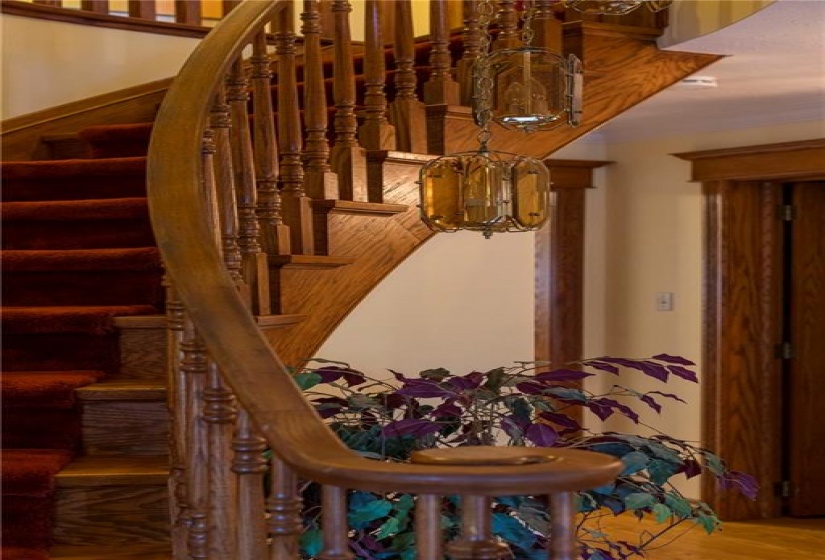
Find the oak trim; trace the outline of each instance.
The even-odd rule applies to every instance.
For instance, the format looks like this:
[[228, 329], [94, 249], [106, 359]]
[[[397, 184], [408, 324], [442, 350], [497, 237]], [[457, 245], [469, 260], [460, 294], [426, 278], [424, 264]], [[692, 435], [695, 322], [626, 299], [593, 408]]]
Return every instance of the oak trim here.
[[779, 343], [780, 272], [778, 259], [781, 237], [777, 210], [780, 182], [803, 177], [825, 177], [825, 139], [673, 154], [692, 163], [692, 180], [701, 181], [705, 200], [703, 338], [703, 444], [728, 460], [734, 469], [749, 471], [759, 479], [762, 489], [755, 502], [749, 502], [732, 492], [720, 492], [712, 480], [704, 480], [703, 497], [723, 519], [734, 520], [775, 517], [781, 513], [781, 499], [774, 495], [772, 486], [781, 479], [781, 429], [779, 360], [774, 357], [774, 345]]
[[192, 25], [159, 21], [122, 16], [116, 16], [100, 13], [35, 4], [14, 0], [2, 0], [2, 10], [3, 14], [32, 18], [125, 30], [195, 38], [203, 38], [212, 28], [198, 25]]
[[550, 223], [536, 233], [535, 346], [535, 360], [552, 362], [557, 366], [583, 358], [583, 306], [585, 203], [585, 189], [592, 187], [592, 171], [611, 162], [601, 161], [547, 159], [546, 163], [550, 169], [556, 201]]

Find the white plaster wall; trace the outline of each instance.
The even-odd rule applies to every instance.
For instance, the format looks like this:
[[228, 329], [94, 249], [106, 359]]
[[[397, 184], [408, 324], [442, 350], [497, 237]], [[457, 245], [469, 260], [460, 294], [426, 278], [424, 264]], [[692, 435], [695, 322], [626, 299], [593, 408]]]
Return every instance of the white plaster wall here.
[[491, 369], [518, 360], [533, 360], [534, 237], [532, 233], [498, 234], [487, 240], [475, 232], [459, 232], [452, 234], [440, 234], [425, 244], [403, 263], [366, 298], [339, 327], [317, 353], [319, 357], [349, 362], [353, 367], [377, 374], [389, 368], [411, 374], [433, 367], [445, 367], [457, 373]]
[[[682, 356], [701, 363], [702, 248], [703, 204], [700, 184], [689, 182], [690, 163], [669, 155], [674, 153], [821, 138], [825, 123], [818, 121], [771, 127], [690, 135], [638, 142], [611, 144], [606, 147], [606, 159], [616, 162], [606, 168], [606, 213], [604, 221], [599, 221], [597, 211], [588, 216], [588, 238], [605, 239], [603, 259], [597, 251], [586, 255], [586, 287], [595, 276], [603, 279], [605, 293], [603, 310], [587, 306], [586, 331], [601, 320], [605, 323], [604, 348], [596, 348], [597, 339], [589, 337], [588, 355], [603, 353], [624, 357], [644, 357], [663, 352]], [[662, 416], [651, 412], [643, 416], [643, 421], [673, 436], [694, 441], [701, 440], [701, 387], [677, 379], [666, 385], [639, 374], [623, 376], [622, 382], [639, 390], [663, 390], [676, 393], [686, 399], [689, 404], [669, 403]], [[656, 292], [674, 292], [674, 311], [655, 311]], [[692, 497], [699, 497], [698, 479], [682, 485], [682, 490]], [[628, 431], [638, 429], [629, 422], [609, 422], [608, 428]], [[615, 378], [603, 378], [604, 383], [613, 383]]]
[[2, 118], [8, 118], [140, 84], [174, 76], [197, 43], [197, 39], [119, 30], [5, 15], [0, 15], [2, 30]]

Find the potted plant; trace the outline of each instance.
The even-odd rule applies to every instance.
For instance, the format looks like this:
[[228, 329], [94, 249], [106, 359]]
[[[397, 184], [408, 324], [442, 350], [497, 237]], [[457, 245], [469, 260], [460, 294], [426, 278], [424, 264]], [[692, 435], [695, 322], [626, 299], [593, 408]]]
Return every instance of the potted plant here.
[[[684, 401], [674, 393], [659, 391], [640, 392], [615, 383], [609, 391], [598, 395], [569, 385], [596, 374], [618, 375], [622, 370], [630, 370], [666, 382], [673, 377], [697, 383], [692, 361], [664, 354], [644, 359], [604, 357], [586, 360], [558, 369], [548, 369], [545, 363], [521, 362], [514, 366], [458, 375], [441, 368], [427, 370], [412, 378], [391, 370], [392, 378], [384, 380], [356, 371], [340, 361], [314, 360], [311, 365], [294, 373], [294, 378], [321, 415], [348, 446], [366, 457], [384, 461], [408, 461], [411, 451], [424, 448], [470, 445], [529, 445], [586, 449], [620, 457], [626, 467], [614, 484], [579, 493], [578, 536], [585, 560], [608, 560], [644, 556], [646, 550], [682, 523], [697, 522], [709, 533], [718, 528], [720, 522], [708, 504], [688, 501], [671, 482], [677, 477], [689, 478], [705, 473], [753, 498], [757, 488], [751, 476], [728, 470], [722, 460], [711, 451], [663, 433], [648, 425], [649, 437], [610, 431], [595, 432], [579, 424], [579, 410], [587, 410], [603, 420], [617, 414], [641, 424], [634, 405], [660, 412], [665, 401]], [[415, 558], [413, 496], [396, 493], [383, 495], [354, 491], [350, 493], [348, 521], [352, 530], [350, 547], [359, 559]], [[538, 497], [513, 496], [494, 499], [493, 532], [510, 546], [514, 559], [546, 558], [544, 551], [548, 530], [547, 508]], [[613, 539], [599, 527], [600, 518], [623, 514], [652, 516], [662, 525], [657, 533], [644, 533], [634, 542]], [[308, 484], [304, 489], [306, 531], [301, 541], [302, 555], [311, 559], [321, 548], [321, 534], [318, 526], [320, 495], [317, 486]], [[444, 501], [442, 527], [447, 538], [457, 534], [459, 525], [457, 498], [448, 496]]]

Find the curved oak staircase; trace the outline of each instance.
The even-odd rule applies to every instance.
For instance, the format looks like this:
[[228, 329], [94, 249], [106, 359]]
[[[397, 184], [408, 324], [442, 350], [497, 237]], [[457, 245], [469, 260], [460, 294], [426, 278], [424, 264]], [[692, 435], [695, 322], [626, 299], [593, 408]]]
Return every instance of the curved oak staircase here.
[[[594, 467], [591, 471], [540, 466], [481, 466], [471, 472], [424, 465], [385, 465], [350, 455], [313, 414], [283, 368], [309, 358], [359, 300], [432, 234], [417, 217], [417, 169], [433, 155], [474, 147], [476, 130], [468, 108], [459, 104], [450, 80], [434, 71], [460, 56], [462, 37], [434, 27], [430, 42], [415, 45], [399, 7], [393, 82], [375, 85], [384, 72], [377, 26], [367, 28], [366, 54], [354, 54], [348, 35], [347, 2], [334, 2], [336, 46], [323, 49], [313, 23], [317, 2], [306, 2], [300, 68], [297, 64], [291, 2], [246, 2], [232, 13], [192, 56], [167, 96], [154, 123], [140, 122], [71, 127], [95, 120], [95, 114], [65, 118], [63, 135], [51, 136], [54, 160], [4, 162], [4, 535], [5, 558], [47, 558], [51, 540], [54, 558], [179, 558], [293, 558], [297, 508], [290, 484], [298, 475], [327, 485], [330, 533], [326, 559], [347, 558], [344, 529], [335, 517], [345, 488], [478, 495], [560, 491], [560, 495], [610, 479], [616, 465], [569, 452], [568, 463]], [[531, 137], [496, 130], [492, 146], [543, 157], [674, 82], [716, 60], [714, 56], [659, 51], [653, 42], [659, 30], [577, 21], [563, 26], [565, 48], [585, 60], [584, 125]], [[279, 475], [274, 494], [264, 501], [261, 479], [267, 467], [260, 453], [268, 445], [276, 451], [270, 469]], [[451, 544], [455, 558], [475, 558], [472, 545]], [[440, 543], [424, 538], [431, 558], [440, 557]], [[248, 67], [238, 57], [247, 44], [255, 46]], [[504, 29], [513, 3], [502, 2]], [[273, 24], [274, 56], [264, 29]], [[275, 59], [275, 86], [268, 70]]]

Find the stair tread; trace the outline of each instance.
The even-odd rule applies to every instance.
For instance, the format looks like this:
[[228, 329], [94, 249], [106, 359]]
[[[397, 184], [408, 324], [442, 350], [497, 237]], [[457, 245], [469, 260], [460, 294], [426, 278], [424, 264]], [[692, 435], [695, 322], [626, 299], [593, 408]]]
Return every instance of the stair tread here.
[[392, 215], [408, 211], [409, 206], [401, 204], [377, 203], [329, 199], [327, 200], [316, 200], [312, 202], [313, 210], [334, 213], [366, 214], [375, 215]]
[[165, 484], [169, 474], [169, 462], [167, 457], [149, 456], [81, 456], [76, 459], [55, 476], [58, 488], [136, 485], [150, 485]]
[[[156, 314], [152, 315], [143, 315], [121, 316], [114, 318], [114, 323], [116, 327], [123, 329], [149, 329], [166, 328], [167, 324], [167, 319], [165, 315]], [[256, 317], [258, 325], [262, 327], [285, 326], [298, 323], [304, 320], [306, 316], [302, 314], [275, 314], [271, 315], [262, 315]]]
[[167, 382], [163, 379], [156, 380], [146, 379], [126, 379], [122, 380], [114, 380], [97, 383], [78, 388], [76, 392], [79, 399], [83, 401], [110, 401], [133, 400], [160, 400], [165, 399], [167, 391]]
[[344, 257], [317, 255], [279, 255], [275, 256], [269, 256], [269, 264], [276, 267], [315, 268], [335, 268], [348, 265], [354, 263], [356, 259], [353, 257]]

